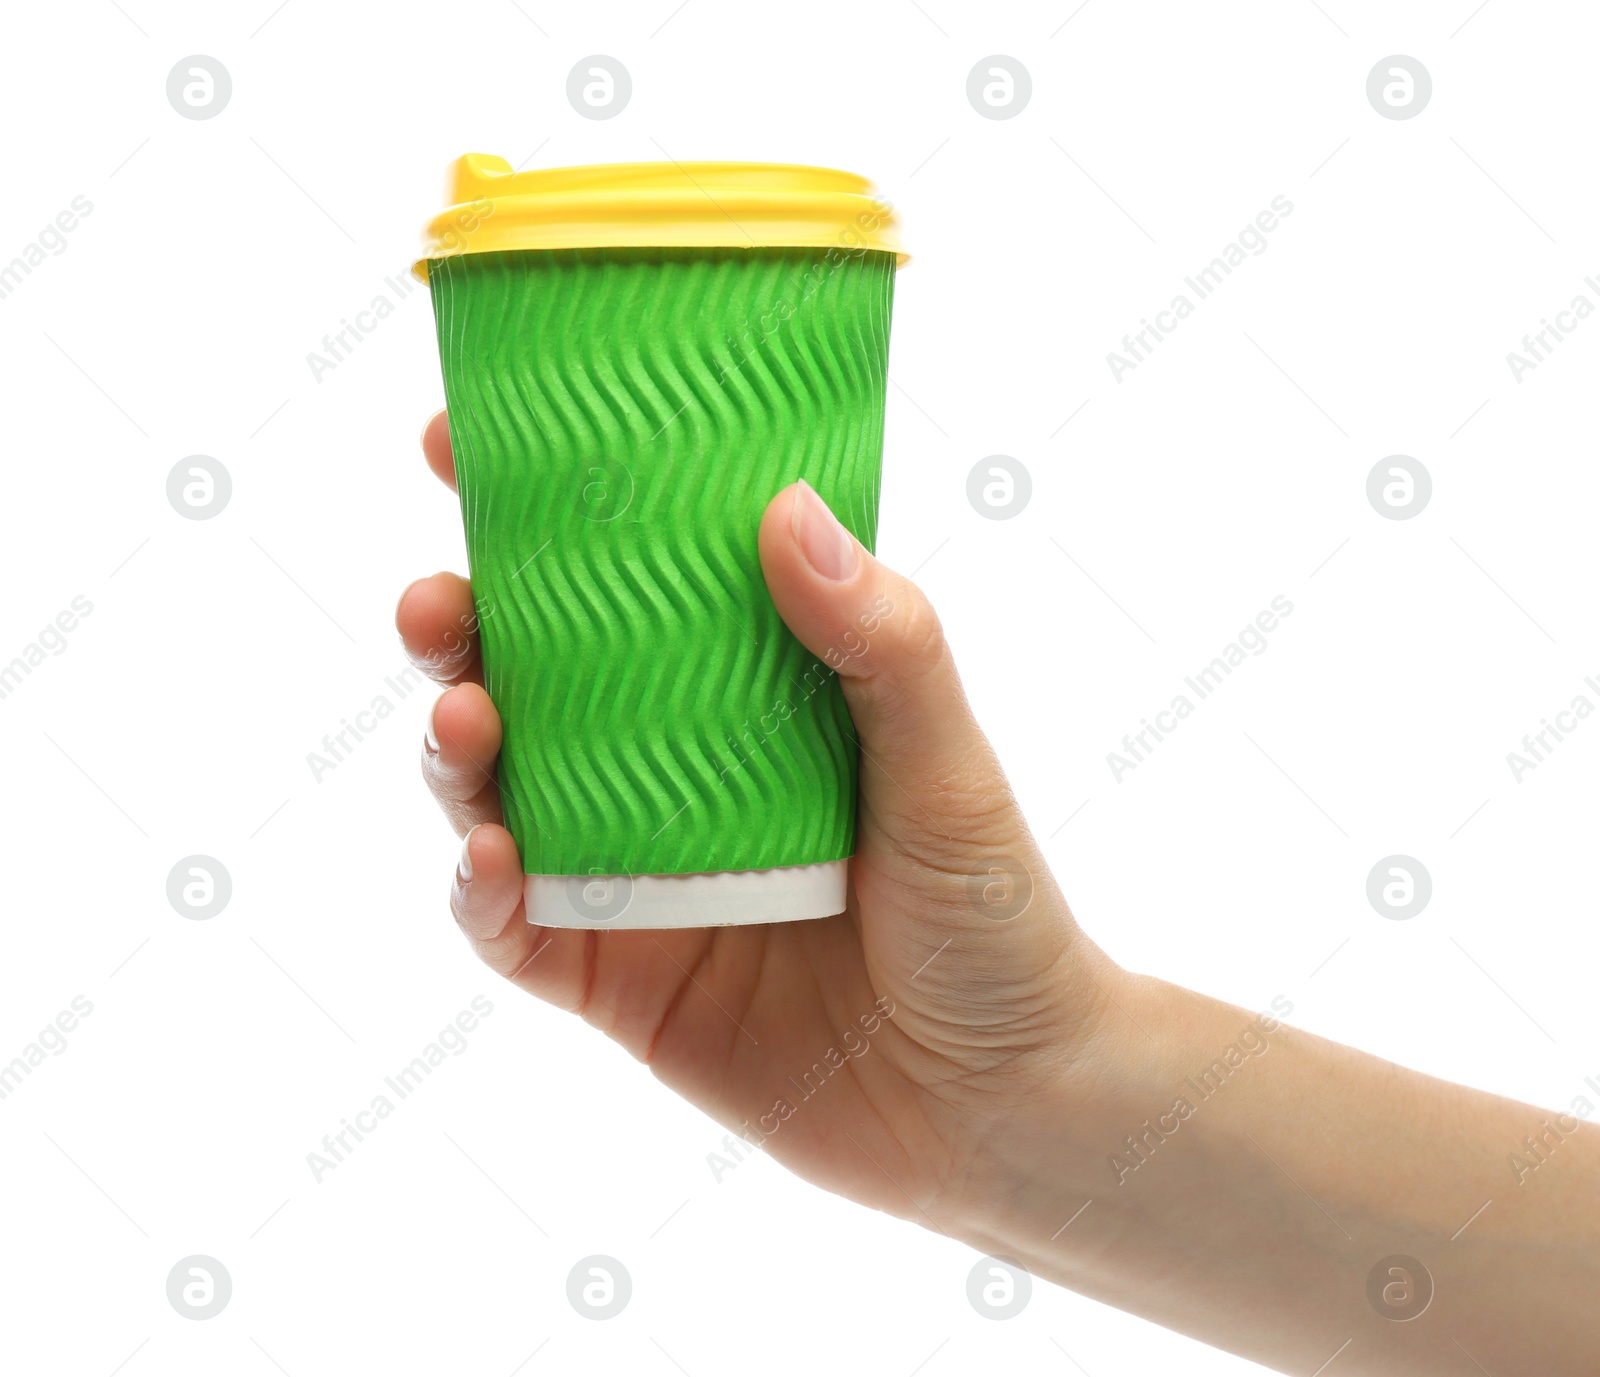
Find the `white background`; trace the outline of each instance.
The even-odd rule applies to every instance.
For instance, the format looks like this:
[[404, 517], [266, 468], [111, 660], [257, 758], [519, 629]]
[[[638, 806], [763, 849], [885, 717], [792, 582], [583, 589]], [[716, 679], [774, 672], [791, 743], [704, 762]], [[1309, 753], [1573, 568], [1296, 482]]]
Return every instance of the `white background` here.
[[[871, 3], [844, 7], [476, 0], [449, 5], [79, 3], [8, 8], [0, 91], [8, 144], [0, 264], [82, 195], [94, 209], [0, 304], [8, 435], [2, 664], [81, 595], [94, 610], [1, 705], [9, 891], [0, 977], [0, 1061], [82, 995], [94, 1011], [1, 1105], [3, 1367], [33, 1373], [627, 1372], [920, 1374], [1258, 1370], [1041, 1282], [1020, 1317], [995, 1323], [966, 1304], [970, 1249], [820, 1194], [759, 1157], [713, 1178], [722, 1132], [587, 1027], [521, 996], [475, 965], [445, 907], [458, 844], [425, 798], [415, 762], [429, 695], [418, 691], [319, 783], [305, 758], [404, 666], [391, 608], [411, 577], [465, 564], [457, 511], [420, 462], [416, 432], [442, 399], [428, 303], [418, 290], [320, 382], [306, 356], [406, 269], [450, 158], [473, 149], [536, 165], [718, 157], [823, 163], [870, 174], [899, 209], [916, 260], [898, 280], [880, 553], [921, 580], [943, 613], [973, 697], [1082, 923], [1119, 961], [1257, 1009], [1286, 996], [1297, 1024], [1433, 1073], [1563, 1109], [1600, 1068], [1592, 789], [1600, 723], [1592, 718], [1519, 784], [1505, 755], [1600, 671], [1592, 614], [1597, 319], [1518, 383], [1505, 356], [1600, 273], [1592, 157], [1600, 21], [1588, 6], [1287, 0], [1233, 5]], [[1119, 783], [1105, 755], [1280, 593], [1295, 611], [1226, 685]], [[494, 1004], [467, 1046], [320, 1183], [306, 1158], [478, 994]], [[1143, 365], [1116, 381], [1105, 356], [1281, 194], [1294, 213]], [[1414, 120], [1381, 119], [1365, 98], [1367, 72], [1387, 54], [1411, 54], [1432, 72], [1433, 100]], [[634, 1300], [609, 1323], [580, 1319], [564, 1294], [572, 1263], [601, 1252], [627, 1265]], [[595, 52], [628, 66], [633, 100], [614, 120], [580, 119], [564, 97], [568, 70]], [[1398, 851], [1425, 863], [1435, 890], [1419, 918], [1391, 922], [1364, 895], [1373, 863]], [[167, 1304], [166, 1273], [190, 1253], [222, 1260], [235, 1286], [228, 1308], [198, 1324]], [[1033, 502], [1009, 522], [985, 520], [966, 501], [968, 470], [998, 452], [1029, 468]], [[164, 95], [168, 70], [190, 53], [225, 63], [234, 94], [213, 120], [180, 119]], [[229, 469], [233, 499], [215, 520], [183, 520], [166, 500], [168, 470], [198, 452]], [[1419, 458], [1435, 487], [1420, 517], [1387, 521], [1366, 500], [1366, 474], [1392, 453]], [[980, 119], [964, 95], [968, 71], [991, 53], [1025, 64], [1034, 94], [1015, 119]], [[227, 866], [233, 899], [209, 922], [182, 918], [166, 900], [168, 870], [195, 852]]]

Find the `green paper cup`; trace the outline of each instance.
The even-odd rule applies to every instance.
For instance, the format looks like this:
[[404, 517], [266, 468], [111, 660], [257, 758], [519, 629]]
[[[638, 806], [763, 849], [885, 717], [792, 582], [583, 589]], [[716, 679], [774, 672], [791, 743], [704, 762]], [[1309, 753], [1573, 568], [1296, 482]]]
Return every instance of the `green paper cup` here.
[[834, 668], [850, 647], [818, 658], [795, 640], [774, 609], [760, 570], [756, 535], [765, 506], [782, 487], [803, 477], [870, 551], [876, 536], [891, 299], [899, 252], [892, 216], [863, 179], [827, 170], [745, 164], [627, 165], [514, 174], [501, 160], [470, 157], [457, 164], [452, 207], [434, 222], [425, 272], [431, 287], [487, 688], [504, 722], [499, 781], [506, 820], [524, 861], [528, 921], [556, 927], [666, 928], [818, 918], [842, 911], [855, 829], [857, 745]]

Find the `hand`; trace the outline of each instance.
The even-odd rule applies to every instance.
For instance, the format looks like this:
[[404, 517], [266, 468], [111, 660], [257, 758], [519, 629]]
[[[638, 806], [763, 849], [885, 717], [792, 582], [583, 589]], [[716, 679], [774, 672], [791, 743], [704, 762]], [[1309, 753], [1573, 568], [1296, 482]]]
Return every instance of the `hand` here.
[[[1417, 1377], [1481, 1370], [1587, 1377], [1600, 1336], [1599, 1135], [1591, 1124], [1436, 1080], [1116, 966], [1077, 929], [966, 702], [937, 618], [921, 593], [853, 542], [810, 489], [797, 483], [774, 497], [760, 526], [760, 558], [775, 606], [799, 639], [820, 656], [871, 608], [879, 627], [838, 670], [861, 745], [858, 834], [845, 913], [818, 921], [666, 931], [553, 930], [525, 922], [522, 865], [501, 816], [493, 776], [501, 725], [482, 684], [469, 584], [447, 573], [411, 585], [396, 615], [408, 651], [449, 689], [437, 702], [422, 761], [429, 787], [466, 841], [450, 904], [483, 961], [527, 990], [581, 1015], [651, 1066], [661, 1080], [801, 1175], [843, 1195], [957, 1237], [1079, 1291], [1285, 1372]], [[423, 432], [429, 466], [454, 486], [448, 430], [442, 413]]]
[[[774, 497], [760, 527], [760, 558], [776, 608], [799, 639], [820, 656], [871, 607], [888, 608], [865, 647], [838, 669], [861, 745], [858, 837], [845, 913], [817, 921], [665, 931], [587, 931], [529, 926], [523, 913], [521, 860], [502, 819], [494, 772], [502, 727], [482, 682], [469, 583], [445, 572], [410, 585], [397, 606], [397, 624], [409, 653], [448, 689], [437, 702], [423, 754], [424, 778], [465, 843], [450, 900], [457, 921], [485, 963], [527, 991], [582, 1016], [647, 1064], [664, 1083], [801, 1175], [853, 1199], [939, 1229], [963, 1213], [967, 1174], [987, 1139], [1049, 1086], [1058, 1091], [1122, 975], [1077, 929], [966, 701], [937, 617], [921, 592], [855, 543], [811, 489], [798, 483]], [[422, 445], [430, 468], [453, 490], [456, 480], [444, 413], [427, 424]]]

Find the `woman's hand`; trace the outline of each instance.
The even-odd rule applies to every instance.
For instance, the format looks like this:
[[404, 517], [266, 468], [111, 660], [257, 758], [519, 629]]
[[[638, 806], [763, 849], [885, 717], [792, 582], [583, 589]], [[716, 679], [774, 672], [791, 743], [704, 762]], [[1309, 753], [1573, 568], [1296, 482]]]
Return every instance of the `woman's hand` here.
[[[438, 700], [422, 760], [428, 784], [465, 842], [450, 903], [484, 962], [530, 992], [580, 1014], [648, 1064], [662, 1081], [799, 1174], [848, 1197], [952, 1235], [1099, 1299], [1286, 1372], [1334, 1377], [1492, 1373], [1594, 1377], [1600, 1328], [1600, 1133], [1573, 1114], [1556, 1114], [1432, 1079], [1162, 982], [1122, 972], [1078, 930], [966, 701], [937, 618], [919, 590], [861, 549], [809, 488], [796, 484], [775, 496], [760, 526], [760, 555], [773, 601], [791, 630], [820, 658], [836, 645], [856, 649], [837, 666], [861, 746], [858, 834], [846, 913], [817, 921], [665, 931], [544, 930], [524, 921], [522, 864], [501, 817], [494, 776], [501, 724], [483, 687], [469, 584], [447, 573], [412, 584], [396, 616], [409, 653], [450, 689]], [[422, 437], [429, 466], [454, 487], [448, 429], [441, 413]], [[1202, 896], [1187, 917], [1215, 922]]]

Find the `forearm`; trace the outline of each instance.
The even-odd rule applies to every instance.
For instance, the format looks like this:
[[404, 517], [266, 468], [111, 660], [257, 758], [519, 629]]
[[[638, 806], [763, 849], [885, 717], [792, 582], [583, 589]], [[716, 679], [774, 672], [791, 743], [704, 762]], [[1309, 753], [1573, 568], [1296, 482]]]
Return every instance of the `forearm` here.
[[[1160, 982], [1133, 978], [1117, 988], [1096, 1046], [1063, 1074], [1058, 1094], [998, 1129], [968, 1176], [961, 1233], [972, 1244], [1086, 1294], [1281, 1370], [1309, 1374], [1338, 1352], [1330, 1375], [1473, 1372], [1593, 1373], [1600, 1318], [1600, 1131], [1578, 1120], [1445, 1083]], [[1393, 1274], [1373, 1269], [1398, 1255], [1423, 1264]]]

